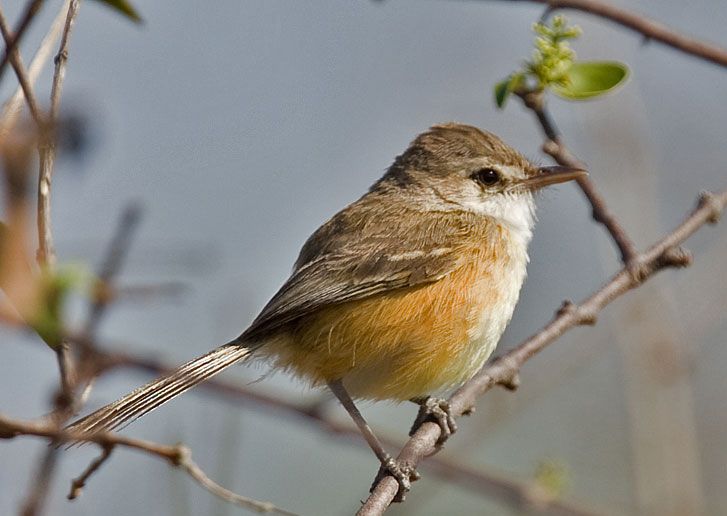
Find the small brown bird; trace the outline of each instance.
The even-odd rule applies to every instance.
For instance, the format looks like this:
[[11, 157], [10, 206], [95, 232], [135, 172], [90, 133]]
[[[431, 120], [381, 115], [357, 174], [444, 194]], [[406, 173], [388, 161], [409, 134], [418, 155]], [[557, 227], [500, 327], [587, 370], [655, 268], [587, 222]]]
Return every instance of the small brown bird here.
[[419, 136], [365, 195], [329, 219], [304, 244], [291, 275], [245, 332], [234, 340], [181, 366], [169, 375], [153, 381], [71, 425], [73, 430], [91, 432], [115, 429], [147, 413], [235, 363], [254, 357], [267, 358], [275, 367], [290, 372], [316, 386], [327, 385], [347, 409], [386, 471], [395, 476], [405, 491], [416, 473], [399, 466], [380, 444], [351, 399], [411, 400], [421, 405], [419, 421], [432, 417], [440, 424], [444, 438], [456, 428], [445, 401], [429, 396], [456, 387], [472, 377], [491, 355], [511, 317], [525, 276], [534, 217], [533, 193], [544, 186], [576, 179], [586, 172], [562, 167], [537, 167], [491, 133], [469, 126], [451, 123], [435, 126]]

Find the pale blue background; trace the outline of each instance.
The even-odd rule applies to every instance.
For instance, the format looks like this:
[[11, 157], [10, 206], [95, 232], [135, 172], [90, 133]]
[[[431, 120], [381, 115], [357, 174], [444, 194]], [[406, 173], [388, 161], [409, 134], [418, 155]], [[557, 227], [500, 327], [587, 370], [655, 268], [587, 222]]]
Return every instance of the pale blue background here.
[[[83, 161], [62, 160], [56, 174], [53, 217], [60, 261], [97, 262], [123, 206], [134, 198], [145, 204], [145, 217], [121, 280], [126, 284], [181, 280], [188, 288], [183, 297], [122, 304], [113, 309], [101, 334], [133, 351], [179, 363], [240, 333], [285, 278], [301, 243], [323, 220], [365, 191], [416, 134], [436, 122], [457, 120], [489, 128], [533, 158], [541, 159], [539, 129], [516, 101], [500, 112], [493, 107], [491, 88], [531, 53], [530, 25], [542, 12], [541, 6], [503, 2], [394, 0], [386, 2], [223, 0], [212, 2], [136, 2], [146, 24], [136, 27], [94, 2], [83, 3], [73, 37], [63, 105], [88, 114], [95, 144]], [[633, 77], [620, 93], [586, 105], [552, 100], [552, 110], [573, 150], [590, 165], [593, 178], [642, 246], [680, 221], [701, 189], [726, 187], [727, 70], [694, 59], [593, 18], [571, 14], [586, 32], [575, 48], [584, 59], [618, 59], [629, 63]], [[618, 343], [626, 300], [593, 328], [575, 330], [525, 367], [519, 393], [492, 392], [441, 456], [527, 482], [542, 459], [556, 459], [570, 472], [566, 497], [611, 515], [643, 512], [637, 503], [626, 372]], [[184, 440], [210, 475], [234, 490], [309, 515], [351, 514], [365, 495], [377, 466], [370, 452], [282, 414], [237, 406], [198, 393], [187, 395], [127, 429], [127, 434], [168, 442]], [[656, 320], [679, 326], [689, 362], [678, 374], [691, 388], [705, 514], [719, 514], [727, 504], [727, 436], [725, 313], [727, 229], [706, 229], [688, 244], [698, 258], [691, 271], [660, 274], [651, 287], [670, 301]], [[528, 281], [503, 346], [513, 345], [540, 327], [564, 298], [582, 299], [618, 268], [617, 256], [576, 189], [568, 184], [542, 195]], [[66, 502], [68, 483], [96, 452], [90, 447], [65, 454], [49, 501], [48, 515], [231, 514], [236, 512], [161, 462], [122, 449], [91, 480], [81, 500]], [[31, 337], [4, 330], [0, 374], [0, 412], [30, 418], [45, 412], [57, 375], [53, 356]], [[513, 514], [497, 501], [440, 480], [422, 466], [423, 477], [405, 505], [392, 509], [391, 514]], [[726, 45], [727, 9], [722, 1], [620, 2], [688, 32]], [[29, 438], [0, 443], [0, 514], [14, 514], [45, 445]], [[415, 409], [378, 404], [363, 407], [375, 430], [404, 439]], [[145, 375], [123, 371], [102, 379], [90, 402], [97, 407], [147, 380]], [[279, 374], [253, 387], [299, 401], [317, 396]], [[50, 1], [22, 48], [29, 57], [59, 4]], [[236, 368], [226, 376], [244, 382], [260, 377], [261, 369]], [[654, 309], [655, 297], [643, 295], [632, 302]], [[39, 80], [39, 94], [46, 99], [50, 74]], [[11, 74], [6, 72], [3, 99], [10, 90]], [[14, 20], [21, 2], [6, 7]]]

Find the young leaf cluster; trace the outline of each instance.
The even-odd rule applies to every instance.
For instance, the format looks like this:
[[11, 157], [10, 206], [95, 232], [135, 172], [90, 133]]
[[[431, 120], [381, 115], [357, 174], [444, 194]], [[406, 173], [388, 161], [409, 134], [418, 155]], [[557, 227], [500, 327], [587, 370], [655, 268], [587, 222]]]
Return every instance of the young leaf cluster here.
[[624, 82], [628, 75], [628, 69], [625, 64], [613, 61], [577, 61], [575, 52], [570, 46], [570, 41], [580, 36], [582, 32], [578, 26], [570, 26], [564, 16], [555, 16], [549, 24], [541, 21], [532, 26], [536, 35], [532, 57], [524, 63], [522, 69], [511, 74], [504, 80], [496, 84], [494, 89], [496, 105], [502, 109], [511, 93], [541, 92], [548, 90], [563, 98], [570, 100], [582, 100], [602, 95], [612, 90]]

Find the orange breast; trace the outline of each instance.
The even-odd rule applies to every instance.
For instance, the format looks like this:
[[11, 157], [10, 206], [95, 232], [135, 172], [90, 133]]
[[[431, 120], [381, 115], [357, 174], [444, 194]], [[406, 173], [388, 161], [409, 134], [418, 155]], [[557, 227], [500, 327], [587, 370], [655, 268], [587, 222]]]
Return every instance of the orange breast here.
[[512, 313], [524, 274], [525, 259], [516, 276], [510, 253], [496, 253], [479, 246], [463, 247], [463, 265], [441, 280], [418, 287], [398, 290], [322, 309], [302, 320], [295, 330], [281, 336], [266, 347], [275, 355], [276, 365], [310, 380], [314, 385], [341, 378], [352, 396], [360, 398], [405, 400], [459, 384], [474, 374], [493, 350]]

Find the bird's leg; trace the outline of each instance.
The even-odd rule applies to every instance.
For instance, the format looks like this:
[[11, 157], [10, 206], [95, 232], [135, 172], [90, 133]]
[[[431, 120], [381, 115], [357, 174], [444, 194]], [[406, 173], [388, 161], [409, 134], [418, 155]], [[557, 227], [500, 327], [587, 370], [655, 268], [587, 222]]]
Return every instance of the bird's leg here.
[[381, 463], [381, 469], [374, 484], [374, 486], [381, 476], [389, 474], [395, 478], [399, 484], [399, 492], [397, 495], [397, 500], [402, 501], [406, 492], [410, 490], [412, 481], [418, 480], [420, 476], [414, 468], [397, 462], [385, 449], [355, 405], [352, 399], [345, 388], [341, 380], [336, 380], [328, 383], [328, 386], [344, 407], [351, 417], [357, 426], [372, 450]]
[[425, 421], [432, 421], [437, 423], [441, 430], [437, 445], [441, 447], [449, 437], [457, 431], [457, 425], [455, 420], [450, 411], [450, 404], [446, 399], [429, 396], [413, 398], [410, 401], [420, 406], [419, 411], [410, 431], [409, 435], [412, 436]]

